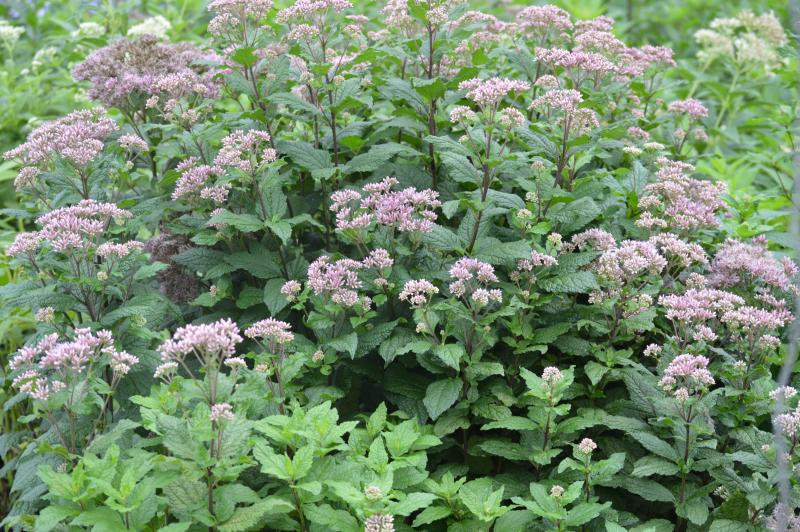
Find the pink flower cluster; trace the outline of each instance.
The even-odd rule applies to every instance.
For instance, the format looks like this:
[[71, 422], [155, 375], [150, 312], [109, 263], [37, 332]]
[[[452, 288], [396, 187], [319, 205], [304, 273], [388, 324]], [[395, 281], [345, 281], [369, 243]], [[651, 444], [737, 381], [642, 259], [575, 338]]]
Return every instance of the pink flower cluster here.
[[292, 6], [280, 10], [276, 18], [279, 23], [286, 23], [295, 20], [313, 20], [326, 14], [331, 7], [337, 13], [352, 8], [352, 3], [348, 0], [296, 0]]
[[119, 128], [101, 107], [96, 109], [76, 111], [62, 118], [43, 124], [32, 131], [25, 142], [4, 154], [5, 159], [19, 158], [25, 166], [20, 172], [18, 187], [29, 186], [41, 170], [48, 168], [55, 157], [61, 158], [81, 167], [86, 166], [98, 156], [104, 147], [104, 142], [109, 135]]
[[340, 259], [332, 263], [329, 256], [322, 256], [308, 266], [308, 285], [317, 296], [321, 295], [335, 303], [350, 307], [356, 305], [359, 301], [357, 289], [361, 288], [362, 284], [357, 272], [364, 266], [360, 262], [350, 259]]
[[670, 103], [668, 107], [668, 112], [675, 114], [684, 114], [695, 120], [707, 117], [708, 115], [708, 109], [698, 100], [690, 98], [685, 100], [677, 100]]
[[785, 326], [789, 322], [793, 320], [793, 316], [791, 312], [784, 308], [768, 309], [764, 309], [751, 306], [740, 306], [742, 307], [725, 312], [720, 320], [729, 325], [729, 327], [749, 333], [756, 333], [760, 334], [766, 331], [779, 329]]
[[586, 108], [579, 108], [578, 104], [583, 101], [582, 95], [574, 89], [553, 89], [534, 99], [529, 106], [529, 110], [547, 111], [548, 116], [554, 111], [561, 111], [564, 116], [563, 127], [569, 136], [578, 136], [589, 132], [600, 126], [597, 117], [593, 110]]
[[290, 342], [294, 339], [294, 335], [291, 331], [291, 326], [289, 323], [271, 318], [270, 318], [253, 323], [250, 327], [246, 329], [244, 333], [248, 338], [265, 340], [271, 344], [285, 344]]
[[210, 416], [210, 420], [214, 423], [220, 423], [224, 421], [233, 421], [235, 417], [232, 407], [229, 403], [217, 403], [211, 406]]
[[616, 248], [607, 250], [598, 258], [596, 268], [598, 275], [611, 284], [621, 286], [644, 274], [657, 275], [667, 266], [666, 260], [659, 252], [655, 245], [650, 242], [627, 240], [622, 242]]
[[270, 145], [270, 136], [267, 132], [258, 130], [251, 130], [247, 131], [234, 131], [222, 139], [222, 146], [214, 161], [215, 165], [220, 167], [229, 166], [236, 168], [247, 174], [253, 174], [265, 163], [269, 163], [277, 160], [277, 152]]
[[182, 362], [188, 354], [193, 354], [200, 360], [206, 362], [218, 361], [231, 356], [235, 353], [236, 345], [242, 341], [238, 326], [229, 319], [222, 319], [215, 322], [204, 324], [191, 324], [178, 328], [170, 339], [162, 343], [158, 349], [163, 362]]
[[[118, 221], [129, 218], [133, 215], [128, 211], [121, 209], [110, 203], [103, 203], [88, 199], [81, 201], [78, 205], [56, 209], [39, 217], [36, 222], [43, 227], [38, 232], [19, 233], [12, 244], [6, 251], [7, 255], [14, 256], [33, 253], [37, 250], [43, 241], [49, 243], [53, 250], [63, 252], [72, 249], [87, 250], [97, 245], [97, 239], [101, 236], [112, 219]], [[136, 244], [128, 244], [135, 248]]]
[[538, 60], [551, 68], [557, 67], [563, 69], [568, 77], [572, 80], [576, 87], [580, 87], [585, 80], [592, 79], [596, 85], [600, 78], [607, 74], [615, 73], [617, 69], [616, 65], [605, 56], [599, 53], [580, 49], [568, 50], [560, 48], [536, 48], [535, 53]]
[[449, 286], [449, 290], [454, 296], [471, 300], [481, 306], [485, 306], [492, 302], [502, 303], [502, 291], [498, 289], [488, 289], [489, 283], [495, 283], [499, 281], [491, 265], [470, 257], [465, 257], [458, 260], [449, 270], [450, 279], [454, 279]]
[[717, 215], [727, 207], [721, 196], [726, 190], [725, 183], [698, 180], [688, 177], [687, 172], [693, 171], [694, 167], [687, 163], [660, 158], [657, 162], [661, 166], [657, 173], [657, 182], [645, 186], [646, 193], [640, 200], [639, 205], [644, 211], [636, 222], [640, 227], [651, 228], [672, 228], [685, 232], [695, 229], [707, 227], [715, 227], [719, 224]]
[[767, 287], [772, 287], [783, 291], [796, 292], [797, 288], [796, 280], [798, 272], [798, 267], [792, 260], [786, 257], [781, 261], [776, 260], [768, 250], [764, 241], [760, 240], [752, 244], [730, 239], [719, 247], [710, 267], [711, 273], [709, 280], [712, 285], [720, 287], [730, 287], [739, 286], [744, 288], [753, 283], [762, 283]]
[[462, 91], [466, 91], [466, 97], [484, 108], [494, 108], [507, 96], [513, 93], [520, 93], [529, 91], [531, 87], [529, 82], [524, 81], [512, 80], [505, 78], [494, 77], [485, 80], [478, 78], [462, 81], [457, 88]]
[[114, 346], [114, 340], [110, 331], [104, 330], [93, 333], [88, 328], [80, 328], [75, 330], [74, 338], [70, 341], [59, 342], [59, 337], [56, 333], [45, 336], [36, 345], [22, 347], [10, 360], [9, 366], [12, 371], [25, 370], [16, 377], [13, 384], [20, 392], [30, 394], [34, 399], [45, 400], [52, 394], [66, 387], [65, 382], [80, 374], [99, 361], [100, 357], [105, 354], [109, 357], [109, 365], [117, 376], [125, 375], [140, 359], [124, 351], [118, 351]]
[[568, 12], [554, 5], [545, 5], [543, 6], [530, 6], [523, 9], [516, 15], [516, 25], [521, 32], [526, 33], [539, 41], [543, 41], [554, 34], [558, 35], [567, 30], [571, 30], [573, 26], [570, 15]]
[[708, 259], [704, 249], [698, 244], [686, 241], [671, 233], [662, 233], [651, 237], [648, 241], [656, 246], [663, 255], [668, 258], [674, 258], [683, 267], [688, 267], [694, 264], [706, 264]]
[[212, 178], [222, 176], [225, 172], [221, 166], [199, 165], [197, 158], [191, 157], [178, 165], [177, 170], [181, 174], [176, 183], [175, 189], [172, 194], [172, 201], [189, 200], [198, 196], [204, 199], [209, 199], [218, 204], [225, 203], [228, 194], [229, 186], [206, 186]]
[[682, 295], [670, 294], [660, 296], [659, 303], [666, 308], [666, 317], [671, 320], [694, 324], [702, 323], [708, 320], [719, 319], [723, 314], [744, 304], [744, 299], [737, 295], [726, 291], [711, 289], [688, 289]]
[[439, 289], [426, 279], [421, 279], [417, 280], [411, 280], [406, 282], [403, 289], [398, 296], [401, 301], [408, 301], [412, 307], [421, 307], [429, 303], [431, 297], [439, 292]]
[[206, 65], [221, 62], [221, 58], [215, 54], [199, 50], [189, 43], [170, 44], [152, 35], [144, 35], [135, 40], [123, 38], [91, 53], [86, 60], [74, 69], [73, 74], [77, 81], [90, 81], [89, 97], [106, 105], [128, 109], [132, 104], [138, 110], [137, 101], [141, 98], [147, 99], [153, 96], [164, 97], [168, 108], [173, 107], [180, 98], [189, 96], [214, 97], [218, 94], [218, 81], [214, 79], [215, 69]]
[[104, 258], [115, 257], [119, 259], [127, 256], [134, 251], [138, 251], [143, 249], [144, 243], [137, 241], [130, 241], [121, 244], [110, 242], [104, 243], [98, 246], [96, 252], [97, 255]]
[[426, 233], [432, 231], [436, 215], [433, 210], [441, 206], [437, 192], [427, 189], [419, 191], [411, 186], [400, 191], [391, 190], [399, 181], [393, 177], [387, 177], [380, 182], [364, 185], [363, 190], [368, 194], [365, 198], [360, 191], [352, 190], [342, 190], [334, 192], [331, 196], [331, 211], [336, 213], [337, 228], [341, 230], [366, 228], [374, 221], [381, 225], [391, 227], [403, 232], [417, 232]]
[[617, 245], [616, 240], [609, 232], [599, 228], [591, 228], [572, 236], [571, 242], [571, 248], [576, 248], [584, 251], [589, 246], [596, 251], [606, 251], [615, 249]]
[[696, 356], [689, 354], [683, 354], [676, 357], [669, 364], [665, 370], [659, 384], [664, 390], [669, 391], [675, 390], [676, 397], [685, 398], [694, 392], [699, 391], [716, 383], [708, 368], [709, 360], [703, 356]]

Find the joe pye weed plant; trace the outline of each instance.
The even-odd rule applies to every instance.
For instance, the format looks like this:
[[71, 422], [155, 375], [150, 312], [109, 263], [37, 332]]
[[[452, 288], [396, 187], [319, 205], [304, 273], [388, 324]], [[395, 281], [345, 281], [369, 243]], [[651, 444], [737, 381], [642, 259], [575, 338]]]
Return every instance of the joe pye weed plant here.
[[[5, 157], [19, 166], [16, 183], [28, 232], [20, 233], [7, 253], [28, 276], [0, 289], [3, 301], [35, 311], [38, 327], [10, 362], [16, 403], [30, 405], [26, 429], [1, 436], [4, 470], [14, 470], [14, 505], [5, 526], [36, 530], [327, 530], [385, 532], [398, 530], [757, 530], [799, 521], [796, 474], [787, 501], [778, 494], [779, 461], [794, 473], [799, 461], [796, 381], [779, 389], [775, 379], [787, 349], [784, 337], [797, 287], [798, 266], [763, 235], [743, 239], [725, 229], [730, 210], [725, 186], [697, 170], [730, 102], [695, 95], [689, 83], [674, 81], [672, 50], [653, 44], [632, 48], [619, 39], [609, 16], [577, 21], [558, 6], [523, 6], [502, 20], [462, 1], [397, 1], [299, 0], [278, 9], [270, 0], [215, 0], [209, 3], [208, 42], [180, 43], [142, 29], [91, 52], [72, 74], [96, 106], [41, 125]], [[780, 429], [783, 446], [773, 441], [773, 420]]]

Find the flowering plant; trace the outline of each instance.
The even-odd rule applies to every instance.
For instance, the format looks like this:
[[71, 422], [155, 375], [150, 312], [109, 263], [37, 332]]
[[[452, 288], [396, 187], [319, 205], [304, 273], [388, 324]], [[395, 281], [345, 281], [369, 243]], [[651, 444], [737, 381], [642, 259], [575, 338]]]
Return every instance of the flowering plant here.
[[5, 157], [19, 166], [16, 184], [32, 231], [21, 233], [7, 252], [28, 277], [0, 289], [4, 301], [36, 310], [41, 323], [10, 363], [18, 402], [30, 402], [33, 432], [14, 435], [26, 448], [16, 459], [15, 506], [4, 522], [9, 526], [155, 530], [396, 530], [659, 529], [671, 521], [681, 529], [737, 530], [794, 516], [796, 477], [782, 483], [780, 473], [800, 465], [795, 383], [777, 384], [776, 371], [786, 352], [784, 329], [794, 318], [789, 301], [798, 294], [798, 265], [762, 236], [747, 239], [728, 231], [726, 187], [700, 172], [715, 104], [664, 81], [675, 62], [670, 48], [624, 44], [609, 16], [580, 21], [556, 6], [527, 6], [503, 20], [458, 0], [389, 1], [380, 6], [343, 0], [297, 0], [280, 10], [269, 0], [215, 0], [209, 3], [211, 42], [169, 43], [158, 19], [92, 52], [72, 72], [96, 106], [41, 125]]

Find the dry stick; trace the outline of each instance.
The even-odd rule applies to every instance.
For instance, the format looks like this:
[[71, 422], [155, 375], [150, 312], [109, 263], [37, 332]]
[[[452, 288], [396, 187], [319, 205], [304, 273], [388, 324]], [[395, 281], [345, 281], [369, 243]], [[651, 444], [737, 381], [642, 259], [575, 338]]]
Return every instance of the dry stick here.
[[[782, 413], [784, 406], [784, 394], [778, 394], [773, 417], [773, 430], [776, 449], [778, 473], [777, 478], [781, 503], [786, 507], [790, 507], [791, 493], [789, 478], [789, 466], [786, 459], [786, 446], [784, 442], [781, 429], [776, 422], [777, 416]], [[788, 385], [798, 356], [798, 336], [800, 336], [800, 321], [796, 318], [789, 328], [789, 344], [785, 360], [779, 374], [777, 385], [780, 387]], [[795, 149], [792, 155], [795, 169], [793, 210], [792, 214], [791, 233], [794, 238], [795, 250], [800, 249], [800, 153]], [[791, 0], [790, 7], [791, 22], [796, 36], [800, 30], [800, 7], [797, 0]], [[776, 530], [786, 530], [788, 517], [784, 511], [777, 514]], [[795, 316], [800, 312], [800, 295], [796, 295], [794, 300]], [[800, 120], [795, 119], [794, 128], [794, 134], [800, 133]]]

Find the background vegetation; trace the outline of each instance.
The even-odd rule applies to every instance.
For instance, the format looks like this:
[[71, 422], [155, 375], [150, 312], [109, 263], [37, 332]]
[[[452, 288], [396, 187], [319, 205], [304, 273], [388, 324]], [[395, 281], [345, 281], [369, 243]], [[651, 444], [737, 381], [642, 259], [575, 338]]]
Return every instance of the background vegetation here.
[[[791, 27], [789, 5], [784, 1], [672, 0], [655, 2], [636, 0], [623, 1], [575, 0], [571, 2], [552, 2], [565, 8], [577, 18], [586, 19], [605, 14], [617, 20], [616, 33], [630, 46], [649, 43], [673, 47], [679, 68], [670, 72], [668, 82], [679, 92], [713, 104], [714, 113], [708, 131], [709, 141], [697, 160], [697, 171], [728, 184], [731, 210], [724, 222], [730, 233], [744, 239], [766, 233], [776, 253], [796, 256], [790, 230], [794, 172], [792, 156], [796, 148], [798, 104], [798, 61], [794, 44], [783, 52], [784, 63], [766, 76], [741, 72], [729, 64], [706, 65], [699, 56], [694, 33], [719, 17], [732, 16], [747, 7], [757, 12], [774, 11], [787, 29]], [[170, 23], [169, 40], [203, 42], [210, 38], [205, 29], [211, 17], [203, 0], [151, 1], [8, 1], [0, 3], [0, 18], [15, 27], [24, 29], [18, 40], [8, 39], [0, 42], [0, 154], [21, 143], [35, 126], [79, 108], [91, 106], [82, 86], [73, 82], [71, 70], [88, 55], [149, 17], [161, 15]], [[6, 400], [12, 396], [6, 376], [9, 355], [18, 349], [36, 323], [29, 310], [6, 305], [0, 311], [0, 377], [5, 384], [0, 391], [0, 402], [3, 406], [2, 432], [15, 433], [25, 412], [19, 403]], [[0, 247], [6, 247], [23, 228], [13, 185], [18, 165], [12, 161], [0, 162], [0, 201], [4, 207], [0, 221]], [[1, 470], [0, 515], [4, 515], [12, 497], [8, 492], [13, 469]], [[484, 1], [485, 10], [502, 17], [510, 4], [531, 5], [531, 1]], [[0, 284], [12, 283], [19, 275], [4, 255], [0, 255]], [[9, 441], [0, 446], [0, 457], [6, 460], [19, 450]], [[86, 30], [88, 21], [97, 24], [104, 31]], [[276, 1], [278, 7], [289, 3]]]

